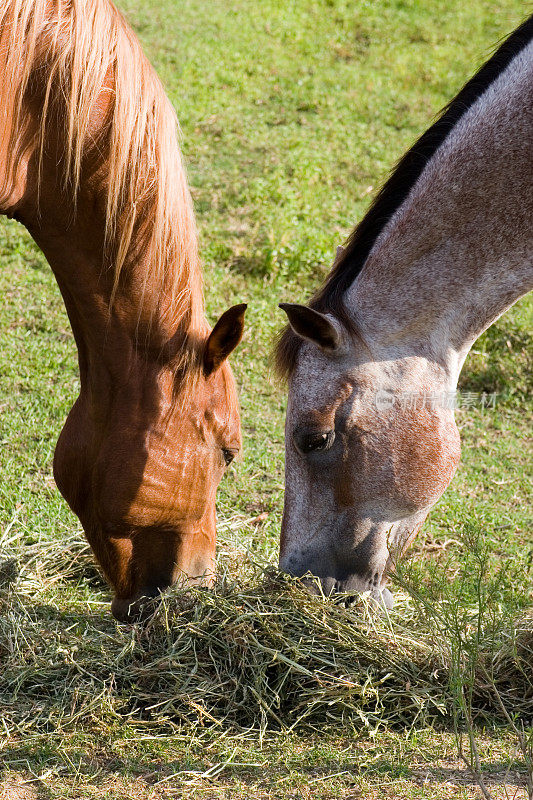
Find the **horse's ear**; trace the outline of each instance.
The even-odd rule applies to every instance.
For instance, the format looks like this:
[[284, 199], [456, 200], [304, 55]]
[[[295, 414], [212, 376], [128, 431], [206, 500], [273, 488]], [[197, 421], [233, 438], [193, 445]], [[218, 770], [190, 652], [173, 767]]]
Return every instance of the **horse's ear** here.
[[280, 303], [279, 306], [287, 315], [292, 330], [299, 336], [311, 342], [328, 351], [334, 351], [340, 346], [341, 338], [340, 331], [327, 316], [315, 310], [303, 305], [284, 303]]
[[204, 374], [207, 376], [216, 371], [239, 343], [242, 337], [244, 328], [244, 315], [248, 304], [244, 303], [233, 306], [222, 314], [210, 334], [205, 346], [203, 361]]

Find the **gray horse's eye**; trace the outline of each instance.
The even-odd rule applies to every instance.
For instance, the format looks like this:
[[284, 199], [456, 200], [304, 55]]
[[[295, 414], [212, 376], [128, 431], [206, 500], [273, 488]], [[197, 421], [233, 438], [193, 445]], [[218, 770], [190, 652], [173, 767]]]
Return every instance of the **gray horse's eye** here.
[[328, 450], [333, 444], [335, 437], [335, 432], [332, 430], [325, 432], [296, 434], [294, 438], [297, 449], [303, 454], [314, 452], [322, 452]]

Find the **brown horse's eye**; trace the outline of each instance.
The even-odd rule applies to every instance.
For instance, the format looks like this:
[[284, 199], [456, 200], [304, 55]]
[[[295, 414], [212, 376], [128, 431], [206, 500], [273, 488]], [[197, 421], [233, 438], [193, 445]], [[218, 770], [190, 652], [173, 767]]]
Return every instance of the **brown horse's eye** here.
[[223, 448], [222, 447], [222, 451], [224, 459], [226, 466], [229, 466], [234, 459], [235, 457], [235, 452], [229, 449]]
[[333, 430], [320, 433], [302, 434], [295, 436], [295, 443], [299, 451], [303, 454], [314, 452], [322, 452], [328, 450], [333, 444], [335, 437], [335, 432]]

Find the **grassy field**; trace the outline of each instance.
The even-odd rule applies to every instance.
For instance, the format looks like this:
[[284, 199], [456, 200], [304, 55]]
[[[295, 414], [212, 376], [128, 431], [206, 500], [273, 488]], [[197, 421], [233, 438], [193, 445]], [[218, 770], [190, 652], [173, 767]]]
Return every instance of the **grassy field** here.
[[[269, 367], [271, 339], [283, 322], [278, 301], [304, 301], [327, 272], [335, 249], [362, 214], [393, 163], [490, 52], [493, 44], [521, 20], [525, 7], [517, 0], [372, 0], [263, 1], [123, 0], [121, 4], [159, 72], [178, 112], [201, 236], [208, 314], [212, 321], [232, 302], [249, 302], [248, 328], [242, 345], [232, 358], [242, 401], [244, 457], [225, 477], [219, 493], [220, 562], [229, 587], [212, 601], [198, 596], [196, 613], [180, 598], [161, 613], [149, 636], [117, 625], [109, 616], [109, 592], [91, 565], [79, 525], [54, 487], [51, 468], [55, 440], [79, 388], [74, 341], [50, 269], [24, 230], [13, 222], [0, 221], [0, 347], [0, 559], [17, 558], [20, 576], [0, 571], [0, 730], [0, 798], [344, 798], [436, 799], [480, 797], [480, 789], [457, 752], [457, 730], [473, 730], [488, 791], [493, 798], [527, 798], [528, 760], [518, 746], [517, 732], [533, 720], [533, 635], [527, 619], [533, 605], [533, 547], [528, 505], [530, 486], [531, 367], [527, 351], [533, 304], [523, 299], [477, 342], [460, 379], [463, 391], [498, 394], [495, 408], [472, 407], [458, 412], [464, 456], [455, 481], [431, 515], [397, 586], [398, 606], [389, 619], [374, 619], [315, 600], [307, 606], [294, 587], [261, 588], [263, 564], [276, 561], [283, 492], [283, 423], [285, 398]], [[359, 622], [369, 641], [391, 655], [388, 680], [347, 691], [344, 683], [314, 684], [312, 647], [321, 645], [319, 626], [306, 628], [305, 612], [335, 633], [354, 686], [365, 652], [364, 639], [349, 665], [346, 624]], [[278, 648], [286, 670], [276, 685], [278, 706], [271, 700], [273, 658], [258, 660], [254, 628], [243, 625], [249, 609], [281, 627], [277, 646], [273, 630], [265, 631], [261, 646]], [[185, 659], [197, 654], [198, 675], [164, 680], [176, 646], [172, 621], [187, 628]], [[240, 653], [222, 665], [208, 660], [220, 618], [234, 633], [232, 644]], [[316, 692], [316, 713], [306, 716], [284, 684], [301, 678], [306, 693]], [[227, 689], [224, 707], [195, 699], [200, 687], [215, 687], [219, 680]], [[290, 649], [283, 636], [292, 617], [302, 626], [302, 650]], [[191, 687], [187, 695], [165, 707], [179, 681]], [[510, 719], [499, 709], [490, 680], [501, 690]], [[241, 573], [246, 577], [237, 588], [230, 582]]]

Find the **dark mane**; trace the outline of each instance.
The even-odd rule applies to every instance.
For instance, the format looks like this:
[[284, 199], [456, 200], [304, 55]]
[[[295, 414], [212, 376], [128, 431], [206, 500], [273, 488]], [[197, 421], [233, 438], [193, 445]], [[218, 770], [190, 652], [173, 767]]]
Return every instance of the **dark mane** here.
[[[401, 159], [375, 198], [362, 220], [353, 230], [348, 240], [343, 254], [338, 260], [321, 287], [308, 304], [317, 311], [332, 313], [353, 333], [354, 325], [344, 303], [344, 294], [361, 271], [381, 231], [409, 194], [428, 162], [463, 115], [505, 69], [512, 60], [529, 42], [533, 36], [533, 16], [525, 21], [503, 42], [492, 56], [466, 84], [456, 96], [443, 110], [437, 120], [416, 142]], [[280, 334], [275, 351], [275, 361], [278, 373], [283, 377], [288, 378], [294, 369], [302, 340], [287, 325]]]

